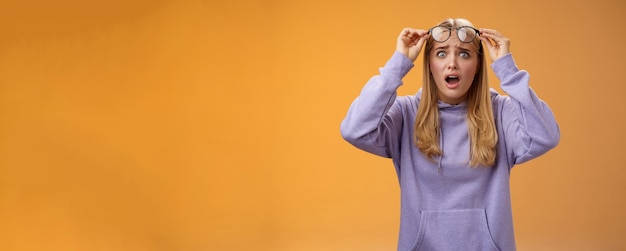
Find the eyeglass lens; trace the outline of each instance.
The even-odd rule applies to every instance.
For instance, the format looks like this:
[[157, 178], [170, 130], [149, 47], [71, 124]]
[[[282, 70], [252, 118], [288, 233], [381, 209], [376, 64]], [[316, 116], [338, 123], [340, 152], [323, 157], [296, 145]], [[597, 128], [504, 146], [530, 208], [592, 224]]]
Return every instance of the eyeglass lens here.
[[[477, 35], [476, 31], [472, 27], [463, 26], [465, 27], [454, 28], [457, 32], [457, 37], [461, 42], [468, 43], [473, 41]], [[451, 35], [451, 28], [441, 26], [437, 26], [431, 30], [431, 37], [438, 42], [444, 42], [448, 40]]]

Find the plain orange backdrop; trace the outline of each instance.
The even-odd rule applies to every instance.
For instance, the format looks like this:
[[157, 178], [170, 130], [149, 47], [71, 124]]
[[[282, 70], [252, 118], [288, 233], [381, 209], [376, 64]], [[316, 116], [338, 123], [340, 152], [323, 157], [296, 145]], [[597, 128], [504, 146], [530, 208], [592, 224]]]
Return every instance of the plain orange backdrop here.
[[[514, 168], [512, 175], [512, 195], [518, 250], [625, 250], [626, 219], [624, 145], [626, 141], [626, 111], [624, 71], [626, 55], [626, 4], [617, 0], [575, 1], [374, 1], [325, 0], [315, 1], [257, 0], [226, 1], [68, 0], [52, 1], [0, 1], [0, 250], [190, 250], [395, 250], [399, 223], [399, 188], [391, 161], [362, 152], [341, 139], [338, 125], [362, 86], [394, 52], [396, 35], [405, 27], [427, 29], [447, 17], [465, 17], [477, 26], [499, 30], [511, 39], [511, 49], [519, 67], [531, 72], [531, 86], [552, 108], [561, 127], [562, 139], [559, 146], [542, 157]], [[421, 84], [421, 56], [400, 90], [401, 96], [415, 93]], [[497, 88], [497, 79], [490, 73], [491, 86]]]

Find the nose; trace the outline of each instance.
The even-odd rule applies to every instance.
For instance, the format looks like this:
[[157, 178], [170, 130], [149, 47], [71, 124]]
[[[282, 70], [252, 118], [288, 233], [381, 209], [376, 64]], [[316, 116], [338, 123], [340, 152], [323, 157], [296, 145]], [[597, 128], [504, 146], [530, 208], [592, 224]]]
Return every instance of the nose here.
[[457, 69], [458, 67], [457, 60], [456, 56], [452, 56], [451, 58], [450, 56], [449, 62], [447, 64], [447, 68], [450, 69]]

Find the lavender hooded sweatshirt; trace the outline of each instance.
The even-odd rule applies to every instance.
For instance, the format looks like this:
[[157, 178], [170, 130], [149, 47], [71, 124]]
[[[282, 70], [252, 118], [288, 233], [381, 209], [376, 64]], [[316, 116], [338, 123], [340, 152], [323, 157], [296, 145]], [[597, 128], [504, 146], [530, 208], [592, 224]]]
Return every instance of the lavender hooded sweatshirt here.
[[529, 73], [518, 69], [510, 53], [496, 60], [491, 66], [501, 83], [501, 87], [509, 96], [500, 95], [492, 89], [491, 93], [494, 117], [498, 135], [496, 162], [493, 167], [469, 168], [469, 151], [470, 147], [466, 117], [467, 109], [465, 103], [454, 105], [439, 102], [439, 111], [441, 130], [440, 146], [444, 152], [435, 162], [429, 161], [414, 144], [414, 124], [421, 95], [421, 90], [415, 95], [398, 97], [396, 90], [402, 83], [402, 79], [414, 65], [404, 54], [396, 52], [380, 71], [380, 75], [371, 78], [354, 101], [341, 125], [341, 132], [344, 139], [360, 149], [384, 157], [392, 158], [397, 174], [401, 190], [401, 215], [398, 250], [465, 250], [516, 250], [515, 245], [509, 182], [511, 168], [516, 164], [522, 163], [541, 155], [557, 145], [560, 138], [559, 128], [550, 109], [528, 86]]

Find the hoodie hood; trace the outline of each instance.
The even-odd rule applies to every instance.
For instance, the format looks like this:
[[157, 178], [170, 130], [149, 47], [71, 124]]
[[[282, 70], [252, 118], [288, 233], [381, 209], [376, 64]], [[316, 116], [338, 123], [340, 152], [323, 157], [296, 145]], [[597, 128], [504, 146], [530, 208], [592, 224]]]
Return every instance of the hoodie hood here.
[[[461, 109], [465, 109], [467, 108], [467, 104], [468, 103], [464, 102], [457, 104], [449, 104], [444, 102], [440, 100], [438, 100], [438, 106], [439, 110], [443, 110], [454, 109], [452, 110]], [[421, 87], [415, 95], [418, 103], [418, 105], [420, 101], [421, 103], [422, 89]]]

